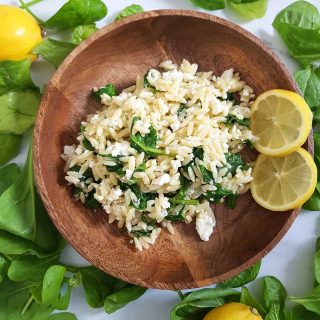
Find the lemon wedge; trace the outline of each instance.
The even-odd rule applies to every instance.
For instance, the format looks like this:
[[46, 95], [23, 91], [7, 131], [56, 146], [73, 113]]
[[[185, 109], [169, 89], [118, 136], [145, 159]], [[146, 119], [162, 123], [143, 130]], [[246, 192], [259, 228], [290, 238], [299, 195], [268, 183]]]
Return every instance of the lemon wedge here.
[[253, 135], [259, 139], [255, 144], [255, 148], [260, 152], [267, 155], [278, 156], [286, 155], [298, 149], [306, 140], [311, 130], [312, 124], [312, 112], [303, 98], [299, 95], [290, 91], [277, 89], [266, 92], [259, 96], [253, 104], [251, 110], [251, 128]]
[[263, 207], [273, 211], [285, 211], [300, 207], [311, 197], [315, 189], [317, 181], [317, 168], [312, 157], [306, 150], [301, 148], [283, 157], [273, 157], [262, 154], [259, 155], [253, 170], [253, 180], [250, 187], [252, 195], [255, 201]]

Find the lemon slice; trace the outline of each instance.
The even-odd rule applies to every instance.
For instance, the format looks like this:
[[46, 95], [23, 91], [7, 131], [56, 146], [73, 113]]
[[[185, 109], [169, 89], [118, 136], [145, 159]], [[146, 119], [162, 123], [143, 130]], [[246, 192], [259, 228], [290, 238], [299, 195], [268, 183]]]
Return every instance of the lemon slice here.
[[260, 95], [252, 105], [251, 114], [251, 129], [253, 134], [259, 139], [255, 144], [255, 148], [260, 152], [267, 155], [278, 156], [282, 156], [290, 153], [296, 150], [305, 142], [310, 132], [312, 125], [312, 112], [303, 98], [299, 95], [293, 92], [285, 90], [271, 90]]
[[315, 189], [317, 181], [317, 169], [312, 157], [306, 150], [300, 148], [290, 154], [283, 157], [273, 157], [262, 154], [258, 156], [253, 172], [253, 180], [250, 187], [252, 195], [255, 201], [263, 207], [273, 211], [284, 211], [300, 207], [311, 197]]

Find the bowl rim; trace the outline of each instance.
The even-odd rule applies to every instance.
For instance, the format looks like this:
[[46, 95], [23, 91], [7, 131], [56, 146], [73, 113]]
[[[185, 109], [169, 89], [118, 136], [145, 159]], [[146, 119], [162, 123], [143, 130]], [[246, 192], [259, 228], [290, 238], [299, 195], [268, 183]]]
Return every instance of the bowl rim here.
[[[33, 152], [33, 157], [34, 171], [38, 190], [44, 203], [50, 217], [60, 233], [77, 252], [95, 266], [90, 256], [74, 239], [70, 239], [67, 232], [59, 223], [59, 219], [54, 216], [51, 212], [54, 208], [47, 192], [46, 185], [43, 178], [43, 173], [40, 158], [40, 145], [44, 114], [45, 114], [49, 104], [47, 102], [51, 92], [55, 89], [55, 85], [60, 79], [70, 64], [77, 56], [80, 53], [89, 46], [97, 39], [121, 27], [134, 22], [160, 17], [169, 16], [190, 17], [212, 22], [223, 26], [245, 37], [259, 47], [277, 63], [282, 72], [288, 75], [288, 80], [296, 92], [300, 93], [297, 85], [288, 69], [279, 57], [264, 43], [257, 37], [240, 26], [229, 21], [211, 14], [191, 10], [166, 9], [149, 11], [133, 15], [121, 20], [112, 22], [99, 30], [75, 48], [66, 58], [53, 75], [46, 89], [39, 108], [34, 129]], [[209, 285], [220, 282], [238, 274], [254, 264], [268, 254], [279, 242], [287, 232], [293, 223], [302, 208], [298, 208], [291, 211], [287, 220], [281, 229], [269, 243], [255, 255], [250, 258], [237, 267], [217, 276], [200, 280], [192, 280], [177, 282], [164, 282], [150, 281], [148, 283], [139, 278], [130, 279], [124, 274], [119, 275], [110, 268], [103, 271], [122, 280], [138, 285], [146, 287], [162, 289], [182, 289], [200, 287]], [[306, 143], [308, 151], [313, 153], [313, 138], [311, 132]]]

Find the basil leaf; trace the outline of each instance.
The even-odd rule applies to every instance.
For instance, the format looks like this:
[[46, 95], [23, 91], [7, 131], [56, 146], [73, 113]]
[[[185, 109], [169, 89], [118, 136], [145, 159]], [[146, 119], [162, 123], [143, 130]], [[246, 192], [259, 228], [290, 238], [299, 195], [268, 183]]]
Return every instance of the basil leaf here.
[[235, 1], [229, 0], [228, 1], [228, 3], [232, 9], [236, 11], [243, 16], [249, 19], [254, 19], [261, 18], [265, 16], [268, 4], [268, 0], [247, 1], [243, 1], [236, 3]]
[[266, 310], [265, 309], [251, 294], [247, 287], [243, 287], [241, 292], [240, 303], [242, 303], [248, 306], [255, 308], [263, 318], [264, 318], [266, 314]]
[[8, 189], [15, 181], [19, 176], [20, 172], [20, 170], [18, 166], [16, 164], [12, 163], [0, 168], [0, 196], [2, 195], [4, 191]]
[[23, 92], [17, 91], [10, 91], [0, 97], [0, 133], [11, 134], [22, 134], [27, 130], [34, 124], [36, 116], [40, 101], [40, 95], [34, 91], [28, 90]]
[[22, 137], [21, 135], [7, 134], [0, 134], [0, 166], [4, 165], [5, 164], [12, 159], [19, 153], [21, 144]]
[[316, 313], [311, 312], [306, 309], [301, 305], [297, 305], [291, 310], [290, 311], [287, 317], [287, 320], [320, 320], [320, 317], [315, 314]]
[[320, 67], [315, 68], [311, 65], [305, 69], [298, 71], [295, 75], [295, 79], [298, 84], [302, 94], [303, 94], [306, 101], [311, 109], [313, 110], [316, 108], [320, 107]]
[[287, 46], [293, 57], [304, 66], [308, 66], [309, 63], [314, 61], [320, 59], [320, 34], [318, 29], [320, 25], [319, 13], [316, 7], [304, 1], [297, 1], [280, 12], [274, 20], [273, 25]]
[[58, 255], [56, 255], [46, 258], [40, 258], [33, 256], [28, 256], [17, 259], [12, 261], [9, 268], [8, 272], [8, 276], [10, 280], [15, 281], [25, 281], [29, 280], [36, 281], [42, 280], [47, 269], [52, 265], [58, 263], [59, 259]]
[[95, 24], [91, 24], [87, 25], [82, 25], [78, 26], [72, 31], [71, 38], [71, 42], [75, 44], [79, 44], [83, 41], [90, 37], [93, 33], [95, 33], [98, 29]]
[[213, 10], [224, 9], [226, 6], [226, 0], [191, 0], [192, 3], [196, 6], [210, 11]]
[[289, 300], [297, 303], [303, 305], [306, 309], [319, 315], [320, 315], [320, 285], [315, 288], [307, 295], [303, 297], [289, 297]]
[[76, 27], [80, 25], [88, 25], [100, 20], [106, 16], [108, 11], [106, 5], [100, 0], [70, 0], [60, 8], [50, 19], [43, 23], [43, 25], [45, 28], [62, 30]]
[[241, 287], [256, 279], [259, 273], [261, 265], [261, 262], [259, 261], [249, 268], [237, 275], [231, 278], [220, 283], [219, 284], [220, 287], [228, 288], [226, 287], [236, 288]]
[[104, 307], [105, 311], [109, 314], [114, 312], [123, 307], [130, 302], [133, 301], [137, 299], [145, 293], [147, 289], [145, 288], [140, 287], [136, 286], [131, 286], [126, 288], [125, 288], [118, 291], [106, 297], [105, 301], [104, 302]]
[[60, 41], [49, 38], [45, 38], [41, 43], [34, 48], [33, 47], [32, 53], [35, 54], [39, 55], [45, 60], [52, 64], [57, 68], [69, 54], [76, 46], [77, 45], [73, 43]]
[[6, 256], [4, 256], [0, 254], [0, 284], [6, 277], [7, 273], [10, 263], [5, 257]]
[[120, 20], [128, 16], [135, 15], [133, 14], [144, 12], [144, 10], [141, 6], [136, 4], [131, 4], [133, 5], [128, 6], [125, 8], [116, 16], [115, 21]]
[[1, 95], [11, 90], [16, 89], [37, 89], [31, 78], [30, 73], [30, 67], [32, 62], [31, 58], [19, 61], [0, 61], [0, 95]]
[[266, 320], [285, 320], [285, 316], [284, 311], [287, 294], [286, 290], [280, 281], [274, 277], [270, 276], [266, 276], [263, 280], [263, 294], [264, 304], [266, 308], [267, 313], [265, 319]]

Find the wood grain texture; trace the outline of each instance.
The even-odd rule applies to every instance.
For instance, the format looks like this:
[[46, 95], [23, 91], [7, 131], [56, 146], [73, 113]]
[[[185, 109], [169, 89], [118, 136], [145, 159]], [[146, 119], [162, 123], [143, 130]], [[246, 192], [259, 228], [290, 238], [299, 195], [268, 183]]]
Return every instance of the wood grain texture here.
[[[134, 83], [137, 74], [143, 75], [149, 68], [157, 67], [160, 62], [166, 59], [179, 63], [185, 58], [198, 64], [201, 71], [212, 70], [218, 75], [228, 68], [234, 68], [254, 90], [258, 94], [270, 89], [281, 88], [298, 92], [297, 86], [281, 61], [261, 42], [254, 36], [236, 25], [211, 15], [191, 11], [171, 10], [162, 10], [143, 13], [111, 24], [100, 30], [74, 50], [60, 67], [49, 84], [41, 104], [35, 128], [34, 151], [34, 164], [39, 191], [51, 218], [61, 233], [79, 253], [97, 267], [114, 276], [142, 286], [166, 289], [181, 289], [205, 286], [224, 280], [242, 271], [267, 254], [280, 240], [290, 227], [300, 209], [284, 213], [271, 213], [254, 202], [249, 192], [242, 196], [235, 210], [229, 210], [223, 205], [214, 205], [217, 221], [217, 226], [209, 242], [202, 242], [196, 233], [194, 223], [187, 225], [180, 223], [176, 224], [174, 236], [163, 230], [155, 245], [142, 253], [138, 252], [129, 244], [126, 233], [107, 221], [107, 216], [103, 211], [93, 212], [74, 200], [64, 178], [64, 162], [60, 157], [64, 145], [76, 143], [80, 122], [100, 107], [89, 97], [92, 87], [98, 87], [110, 82], [120, 90]], [[312, 135], [304, 147], [312, 152]]]

